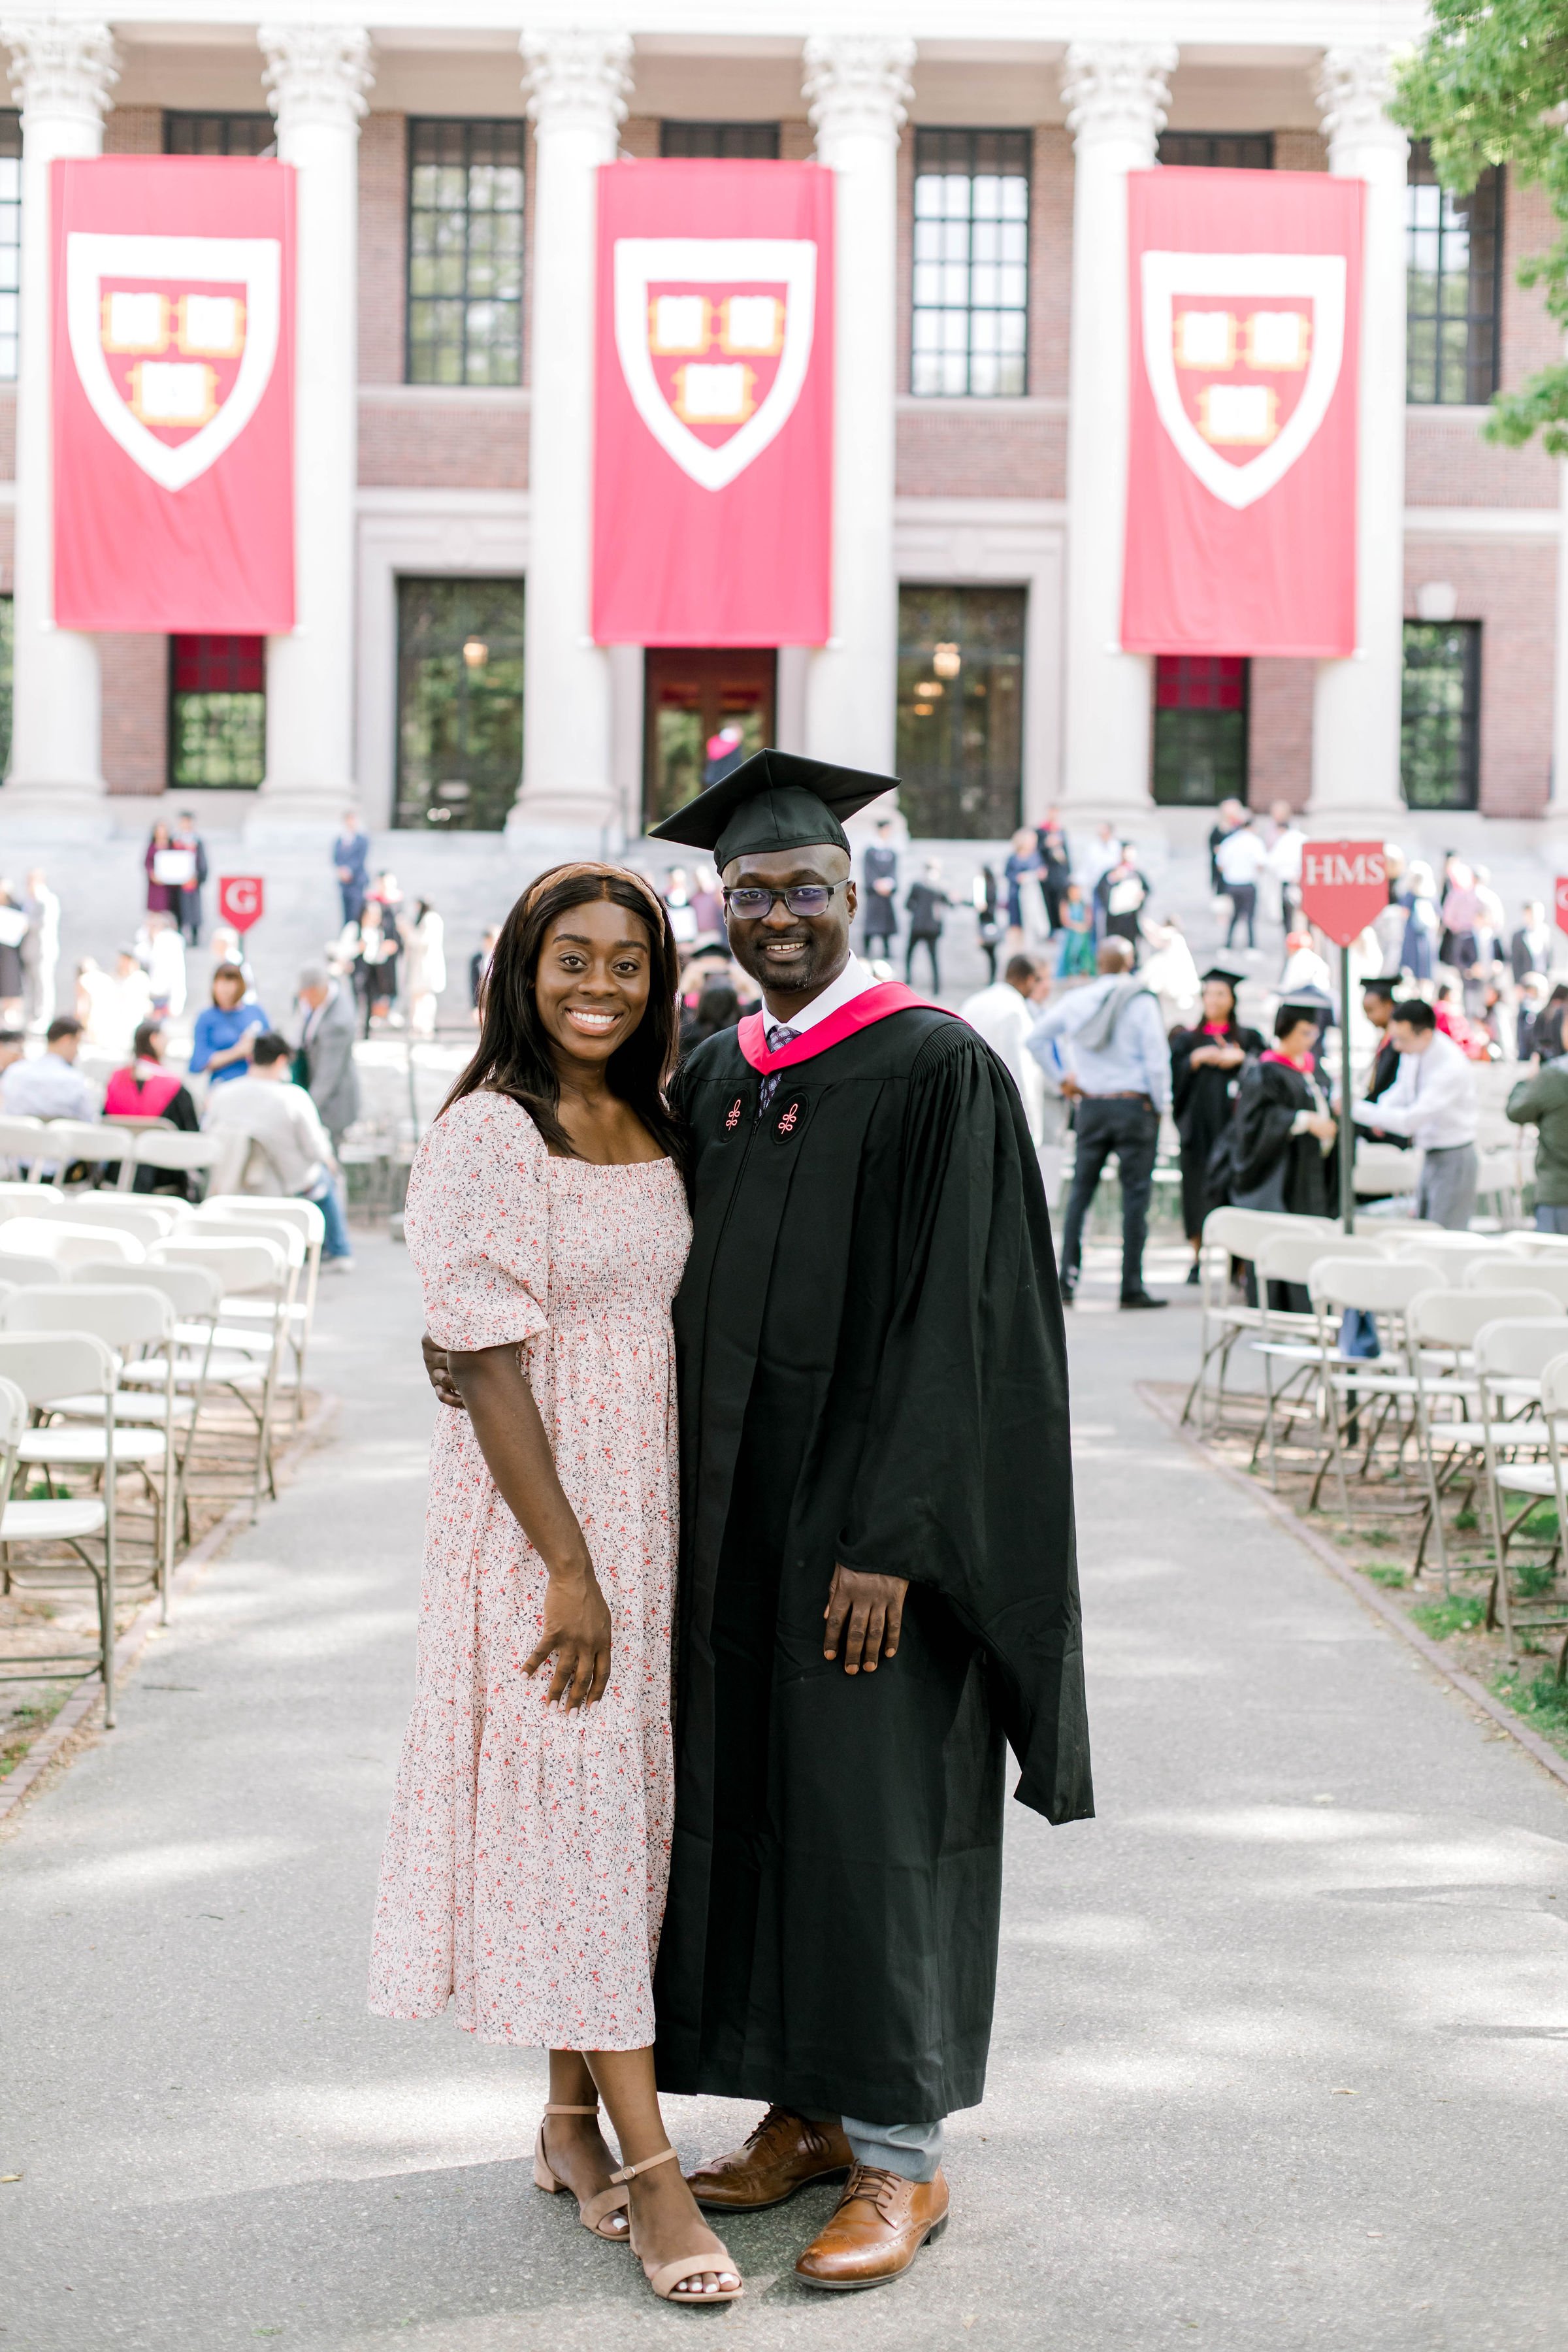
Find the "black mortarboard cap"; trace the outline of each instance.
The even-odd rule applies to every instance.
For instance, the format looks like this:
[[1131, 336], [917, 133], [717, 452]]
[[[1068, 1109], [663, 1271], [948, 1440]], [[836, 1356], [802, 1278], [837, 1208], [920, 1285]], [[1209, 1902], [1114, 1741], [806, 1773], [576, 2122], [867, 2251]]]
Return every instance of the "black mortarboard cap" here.
[[709, 851], [721, 869], [738, 856], [824, 845], [849, 848], [842, 821], [896, 786], [898, 780], [764, 748], [651, 829], [648, 836]]
[[1310, 982], [1281, 992], [1277, 1011], [1288, 1008], [1314, 1017], [1333, 1012], [1332, 1000], [1318, 986]]
[[1235, 992], [1247, 977], [1245, 972], [1234, 967], [1216, 962], [1200, 974], [1200, 982], [1221, 982], [1228, 985]]

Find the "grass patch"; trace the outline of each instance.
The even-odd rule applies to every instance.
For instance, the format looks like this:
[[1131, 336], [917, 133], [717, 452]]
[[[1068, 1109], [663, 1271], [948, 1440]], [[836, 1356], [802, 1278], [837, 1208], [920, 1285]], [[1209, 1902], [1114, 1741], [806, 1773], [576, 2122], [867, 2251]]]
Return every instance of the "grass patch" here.
[[1555, 1540], [1559, 1531], [1558, 1517], [1554, 1507], [1543, 1503], [1532, 1510], [1515, 1532], [1531, 1540], [1544, 1542]]
[[1513, 1589], [1523, 1599], [1537, 1599], [1551, 1593], [1555, 1584], [1554, 1568], [1552, 1560], [1519, 1562], [1511, 1570]]
[[67, 1694], [62, 1693], [60, 1699], [37, 1705], [20, 1705], [11, 1710], [11, 1720], [0, 1733], [0, 1780], [4, 1780], [23, 1759], [32, 1742], [64, 1702]]
[[1452, 1595], [1442, 1599], [1418, 1604], [1411, 1611], [1412, 1619], [1427, 1636], [1436, 1641], [1445, 1640], [1456, 1633], [1479, 1629], [1485, 1622], [1486, 1603], [1477, 1596]]
[[1467, 1532], [1475, 1530], [1479, 1524], [1478, 1515], [1473, 1509], [1467, 1508], [1458, 1512], [1453, 1523], [1457, 1530]]
[[1367, 1530], [1364, 1540], [1374, 1547], [1387, 1547], [1394, 1541], [1394, 1536], [1389, 1531], [1381, 1529]]
[[1568, 1687], [1557, 1683], [1553, 1670], [1528, 1679], [1510, 1672], [1493, 1680], [1492, 1690], [1537, 1730], [1553, 1738], [1560, 1743], [1568, 1738]]
[[1373, 1561], [1362, 1564], [1362, 1572], [1376, 1584], [1388, 1589], [1403, 1589], [1407, 1583], [1406, 1572], [1403, 1568], [1390, 1562]]

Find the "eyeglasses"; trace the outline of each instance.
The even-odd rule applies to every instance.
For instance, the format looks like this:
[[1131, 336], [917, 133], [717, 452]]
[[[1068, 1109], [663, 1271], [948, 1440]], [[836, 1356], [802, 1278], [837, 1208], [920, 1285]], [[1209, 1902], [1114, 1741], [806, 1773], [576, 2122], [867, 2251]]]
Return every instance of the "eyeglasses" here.
[[805, 918], [819, 917], [826, 912], [834, 894], [844, 883], [831, 885], [811, 884], [774, 890], [763, 887], [738, 887], [722, 892], [726, 909], [743, 919], [765, 919], [781, 900], [791, 914]]

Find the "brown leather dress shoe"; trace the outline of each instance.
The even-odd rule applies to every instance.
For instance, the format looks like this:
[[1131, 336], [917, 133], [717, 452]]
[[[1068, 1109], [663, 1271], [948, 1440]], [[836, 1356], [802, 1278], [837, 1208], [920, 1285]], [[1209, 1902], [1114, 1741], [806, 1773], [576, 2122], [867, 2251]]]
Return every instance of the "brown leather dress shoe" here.
[[928, 2183], [913, 2182], [887, 2170], [857, 2165], [851, 2171], [835, 2214], [795, 2264], [795, 2275], [811, 2287], [842, 2291], [868, 2289], [892, 2282], [910, 2269], [921, 2246], [939, 2237], [948, 2221], [949, 2192], [941, 2168]]
[[688, 2176], [689, 2185], [699, 2204], [724, 2211], [755, 2211], [781, 2203], [809, 2184], [845, 2176], [854, 2162], [842, 2129], [836, 2124], [815, 2123], [782, 2106], [771, 2106], [742, 2148], [717, 2158]]

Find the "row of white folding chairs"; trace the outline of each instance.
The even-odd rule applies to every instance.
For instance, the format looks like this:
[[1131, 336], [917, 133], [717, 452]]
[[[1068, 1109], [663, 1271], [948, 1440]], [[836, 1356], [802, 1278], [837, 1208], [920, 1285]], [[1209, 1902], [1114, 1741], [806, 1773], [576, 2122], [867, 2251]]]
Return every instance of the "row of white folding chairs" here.
[[121, 1187], [130, 1189], [138, 1165], [186, 1173], [210, 1170], [217, 1164], [224, 1146], [219, 1138], [167, 1128], [120, 1126], [110, 1121], [42, 1120], [17, 1115], [0, 1115], [0, 1162], [9, 1161], [26, 1168], [32, 1188], [61, 1187], [71, 1165], [100, 1166], [119, 1163]]
[[[1568, 1345], [1564, 1301], [1553, 1287], [1529, 1283], [1527, 1267], [1497, 1269], [1500, 1279], [1488, 1287], [1477, 1276], [1456, 1287], [1438, 1286], [1429, 1265], [1327, 1255], [1313, 1269], [1310, 1287], [1319, 1323], [1319, 1391], [1329, 1443], [1329, 1455], [1320, 1471], [1333, 1466], [1342, 1512], [1350, 1514], [1344, 1439], [1347, 1423], [1365, 1413], [1392, 1409], [1401, 1435], [1412, 1434], [1417, 1446], [1431, 1533], [1446, 1583], [1449, 1570], [1440, 1498], [1452, 1471], [1467, 1455], [1490, 1448], [1490, 1421], [1505, 1403], [1528, 1409], [1534, 1400], [1533, 1372], [1509, 1399], [1495, 1386], [1484, 1394], [1476, 1353], [1479, 1333], [1500, 1325], [1542, 1328], [1552, 1349]], [[1374, 1360], [1348, 1362], [1336, 1344], [1342, 1318], [1351, 1309], [1376, 1318], [1390, 1343], [1386, 1353]], [[1497, 1442], [1533, 1445], [1529, 1435]], [[1408, 1405], [1408, 1423], [1399, 1414]]]

